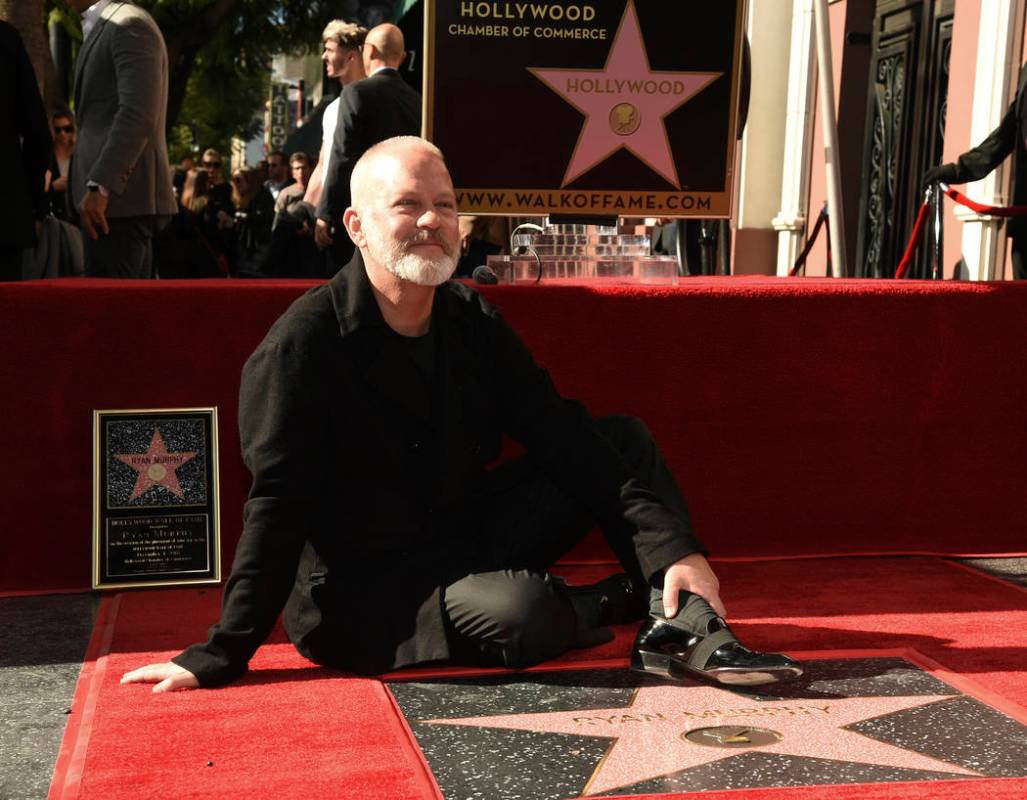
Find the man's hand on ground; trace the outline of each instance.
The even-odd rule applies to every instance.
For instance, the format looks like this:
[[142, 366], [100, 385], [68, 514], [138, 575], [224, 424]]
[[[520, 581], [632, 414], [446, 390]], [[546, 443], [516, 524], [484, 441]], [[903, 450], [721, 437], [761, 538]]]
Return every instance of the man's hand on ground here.
[[315, 225], [314, 235], [315, 243], [319, 249], [323, 250], [329, 247], [333, 244], [333, 240], [330, 234], [330, 227], [328, 222], [318, 218]]
[[700, 595], [707, 601], [716, 613], [722, 617], [726, 617], [726, 610], [719, 594], [719, 581], [705, 557], [700, 553], [692, 553], [664, 570], [663, 600], [665, 617], [671, 619], [679, 612], [678, 601], [680, 591], [685, 591]]
[[155, 683], [152, 692], [159, 693], [199, 687], [199, 683], [193, 673], [171, 662], [152, 664], [131, 671], [124, 674], [121, 679], [121, 684], [134, 683]]

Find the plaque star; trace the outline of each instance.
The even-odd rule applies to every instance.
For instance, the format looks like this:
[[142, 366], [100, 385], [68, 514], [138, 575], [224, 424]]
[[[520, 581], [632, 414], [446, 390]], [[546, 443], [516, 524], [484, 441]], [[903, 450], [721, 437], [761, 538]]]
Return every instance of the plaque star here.
[[530, 72], [586, 116], [562, 183], [567, 184], [623, 147], [676, 187], [680, 185], [664, 122], [665, 117], [716, 80], [723, 73], [651, 71], [634, 4], [629, 0], [612, 43], [603, 69], [586, 70], [529, 68]]
[[752, 751], [975, 776], [979, 774], [953, 764], [876, 740], [845, 728], [853, 723], [947, 699], [946, 695], [759, 701], [715, 687], [664, 685], [638, 688], [628, 707], [431, 720], [422, 723], [572, 734], [612, 739], [610, 745], [582, 792], [582, 797], [604, 793]]
[[186, 452], [168, 453], [159, 429], [155, 428], [148, 450], [144, 453], [114, 454], [116, 458], [138, 472], [137, 479], [129, 501], [134, 500], [155, 485], [160, 485], [179, 498], [184, 500], [184, 494], [179, 483], [176, 470], [196, 456], [197, 452]]

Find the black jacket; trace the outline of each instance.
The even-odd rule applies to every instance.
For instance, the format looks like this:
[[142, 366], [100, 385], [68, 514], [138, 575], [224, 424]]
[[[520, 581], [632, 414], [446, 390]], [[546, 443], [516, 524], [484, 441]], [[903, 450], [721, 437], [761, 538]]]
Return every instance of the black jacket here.
[[[1025, 92], [1027, 88], [1027, 64], [1021, 69], [1016, 95], [999, 125], [980, 145], [960, 156], [956, 162], [954, 174], [947, 176], [951, 183], [963, 183], [978, 180], [989, 174], [1007, 157], [1012, 153], [1013, 187], [1012, 205], [1027, 205], [1027, 156], [1024, 139], [1025, 132], [1024, 115]], [[1027, 233], [1027, 217], [1011, 217], [1008, 227], [1009, 235], [1020, 236]]]
[[350, 203], [350, 176], [357, 161], [371, 146], [394, 136], [407, 135], [419, 136], [421, 131], [421, 97], [402, 77], [395, 69], [384, 69], [367, 78], [346, 85], [341, 94], [328, 172], [324, 177], [324, 188], [317, 212], [318, 218], [339, 226], [343, 214]]
[[0, 151], [13, 160], [11, 177], [0, 197], [0, 245], [27, 246], [35, 244], [34, 217], [42, 217], [46, 210], [44, 191], [45, 172], [52, 154], [52, 139], [34, 72], [18, 31], [6, 22], [0, 21], [0, 105]]
[[448, 658], [440, 588], [470, 572], [477, 510], [495, 488], [486, 467], [498, 457], [503, 433], [523, 444], [536, 464], [560, 487], [592, 510], [598, 520], [628, 520], [642, 568], [648, 578], [699, 547], [684, 520], [666, 508], [631, 474], [579, 404], [559, 397], [549, 378], [492, 306], [469, 287], [452, 281], [436, 289], [432, 322], [437, 341], [437, 383], [434, 393], [382, 317], [359, 254], [329, 282], [301, 296], [274, 325], [244, 367], [240, 395], [240, 423], [243, 457], [254, 478], [231, 576], [226, 585], [222, 613], [206, 644], [195, 645], [174, 659], [209, 687], [239, 677], [285, 605], [285, 628], [301, 652], [320, 661], [363, 673], [376, 673], [411, 663]]

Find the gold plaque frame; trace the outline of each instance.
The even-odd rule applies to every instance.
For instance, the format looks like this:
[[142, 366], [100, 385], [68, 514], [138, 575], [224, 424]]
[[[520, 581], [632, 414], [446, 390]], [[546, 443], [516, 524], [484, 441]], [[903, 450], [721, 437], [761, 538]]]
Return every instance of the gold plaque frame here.
[[121, 410], [93, 410], [93, 482], [92, 585], [94, 590], [217, 584], [221, 582], [218, 431], [216, 407]]

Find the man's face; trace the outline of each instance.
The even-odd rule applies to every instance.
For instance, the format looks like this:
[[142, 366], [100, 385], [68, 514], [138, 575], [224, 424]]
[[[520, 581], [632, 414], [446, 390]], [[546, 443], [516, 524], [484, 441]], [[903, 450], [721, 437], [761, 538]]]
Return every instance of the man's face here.
[[329, 78], [339, 79], [343, 86], [360, 78], [360, 49], [345, 47], [332, 40], [324, 40], [324, 49], [322, 55], [322, 59], [326, 67], [326, 73]]
[[294, 181], [301, 187], [306, 186], [312, 172], [309, 162], [305, 159], [297, 159], [291, 163], [291, 175]]
[[268, 170], [269, 178], [273, 183], [278, 184], [282, 183], [288, 179], [289, 173], [289, 167], [286, 161], [283, 157], [276, 155], [271, 155], [268, 160]]
[[459, 255], [459, 234], [455, 195], [450, 176], [443, 162], [432, 153], [417, 148], [380, 157], [356, 208], [360, 219], [360, 228], [365, 240], [361, 245], [368, 259], [399, 278], [423, 286], [437, 286], [452, 277]]
[[204, 155], [201, 162], [203, 167], [208, 173], [209, 180], [211, 184], [219, 182], [220, 178], [222, 163], [220, 155], [212, 154], [210, 155]]
[[54, 118], [53, 123], [55, 142], [66, 147], [70, 147], [74, 146], [76, 139], [76, 132], [73, 120], [68, 117], [59, 117]]

